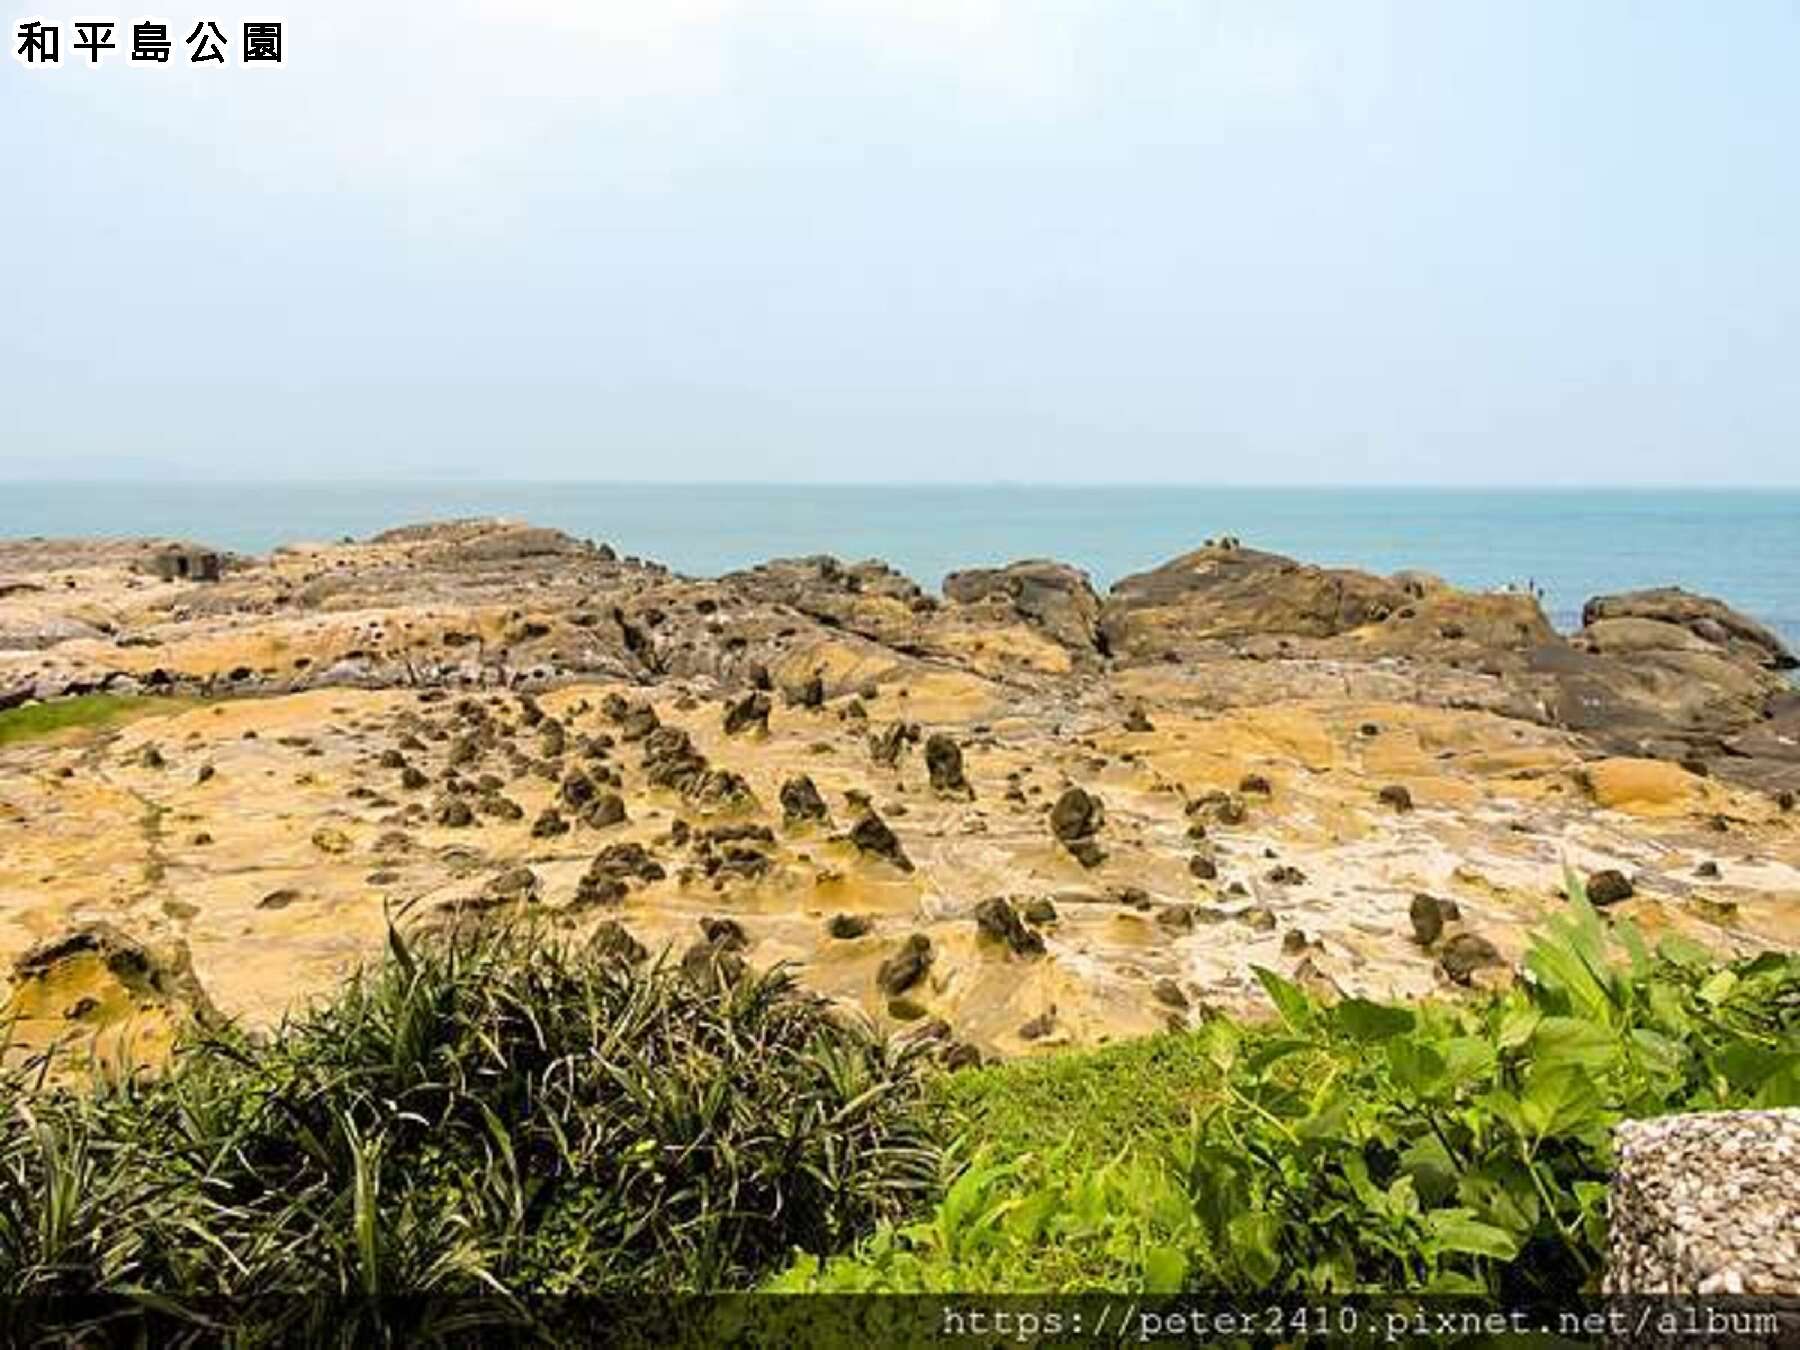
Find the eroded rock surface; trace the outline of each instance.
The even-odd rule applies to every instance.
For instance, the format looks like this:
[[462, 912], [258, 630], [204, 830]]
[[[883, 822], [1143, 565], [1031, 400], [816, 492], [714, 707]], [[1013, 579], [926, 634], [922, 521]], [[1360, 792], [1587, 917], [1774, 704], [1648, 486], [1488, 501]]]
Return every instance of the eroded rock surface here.
[[[701, 581], [547, 529], [478, 521], [402, 528], [363, 542], [292, 547], [226, 564], [218, 581], [164, 581], [143, 568], [155, 544], [0, 543], [0, 707], [98, 690], [152, 695], [120, 723], [0, 746], [0, 959], [34, 1036], [132, 1026], [150, 1052], [200, 1009], [264, 1026], [381, 950], [386, 923], [482, 924], [535, 914], [631, 961], [668, 951], [702, 979], [787, 960], [815, 990], [887, 1023], [946, 1024], [969, 1061], [1149, 1032], [1212, 1009], [1262, 1008], [1253, 965], [1280, 969], [1320, 991], [1407, 998], [1507, 980], [1534, 924], [1562, 904], [1563, 864], [1605, 881], [1606, 914], [1736, 953], [1792, 943], [1800, 929], [1800, 707], [1779, 642], [1719, 602], [1668, 591], [1596, 600], [1580, 634], [1557, 636], [1529, 596], [1467, 594], [1428, 576], [1317, 568], [1222, 540], [1097, 596], [1075, 569], [1040, 561], [952, 574], [938, 599], [885, 565], [802, 557]], [[125, 981], [101, 949], [170, 974]], [[113, 936], [48, 962], [40, 954], [96, 930]]]

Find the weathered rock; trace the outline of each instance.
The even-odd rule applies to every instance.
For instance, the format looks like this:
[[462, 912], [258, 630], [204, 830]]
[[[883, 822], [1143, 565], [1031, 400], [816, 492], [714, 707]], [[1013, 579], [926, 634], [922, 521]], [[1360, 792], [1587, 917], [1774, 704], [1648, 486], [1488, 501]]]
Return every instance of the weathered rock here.
[[1382, 805], [1390, 807], [1397, 813], [1404, 814], [1415, 809], [1411, 792], [1405, 785], [1389, 784], [1379, 789], [1378, 800]]
[[724, 718], [724, 730], [727, 735], [738, 735], [755, 729], [767, 734], [772, 704], [768, 695], [760, 691], [753, 691], [728, 705]]
[[1586, 892], [1589, 902], [1598, 908], [1610, 906], [1632, 897], [1636, 893], [1633, 884], [1624, 874], [1616, 869], [1605, 869], [1588, 875], [1586, 886]]
[[1464, 932], [1456, 934], [1445, 941], [1439, 955], [1439, 966], [1450, 979], [1459, 985], [1470, 985], [1476, 972], [1505, 965], [1499, 952], [1490, 941], [1475, 934]]
[[663, 879], [666, 872], [642, 844], [633, 841], [609, 845], [598, 854], [580, 881], [570, 908], [577, 911], [599, 905], [615, 904], [625, 899], [632, 881], [649, 882]]
[[925, 758], [932, 788], [940, 796], [972, 800], [974, 793], [965, 776], [962, 751], [954, 739], [945, 733], [935, 733], [927, 739], [925, 746]]
[[823, 821], [829, 819], [829, 810], [812, 779], [805, 775], [797, 775], [786, 780], [780, 788], [779, 798], [786, 823], [793, 826], [808, 822]]
[[878, 814], [871, 810], [860, 818], [850, 832], [850, 840], [861, 852], [883, 859], [905, 872], [914, 871], [914, 865], [903, 849], [897, 836]]
[[1060, 795], [1051, 812], [1050, 827], [1054, 836], [1066, 846], [1090, 838], [1104, 825], [1104, 808], [1099, 798], [1076, 786], [1070, 786]]
[[1460, 909], [1454, 902], [1419, 891], [1413, 895], [1409, 909], [1409, 915], [1415, 941], [1421, 946], [1430, 947], [1439, 939], [1446, 924], [1460, 919]]
[[920, 740], [920, 729], [915, 723], [897, 721], [888, 725], [882, 732], [871, 735], [869, 742], [871, 755], [875, 763], [884, 767], [896, 767], [905, 747]]
[[877, 987], [890, 997], [904, 993], [922, 980], [933, 962], [934, 954], [931, 940], [924, 934], [916, 933], [910, 936], [899, 951], [882, 962], [877, 972]]
[[592, 829], [607, 828], [627, 821], [627, 812], [623, 797], [617, 792], [608, 791], [597, 795], [588, 805], [582, 815], [583, 823]]
[[1315, 567], [1273, 554], [1235, 547], [1210, 546], [1182, 556], [1154, 570], [1125, 578], [1114, 585], [1101, 609], [1100, 628], [1107, 650], [1129, 660], [1161, 660], [1165, 652], [1191, 653], [1204, 641], [1270, 635], [1329, 637], [1377, 621], [1408, 603], [1407, 591], [1382, 578], [1355, 571]]
[[[1772, 670], [1790, 670], [1800, 666], [1800, 661], [1772, 631], [1714, 598], [1690, 593], [1674, 586], [1595, 597], [1585, 604], [1581, 621], [1589, 632], [1604, 621], [1632, 619], [1666, 625], [1669, 629], [1686, 634], [1737, 659], [1745, 660]], [[1641, 646], [1632, 649], [1639, 652], [1653, 648]], [[1676, 642], [1662, 650], [1673, 650]]]
[[630, 964], [636, 964], [648, 959], [648, 950], [618, 920], [608, 920], [597, 926], [589, 939], [589, 947], [596, 955]]
[[1023, 923], [1009, 901], [1001, 897], [994, 897], [979, 903], [974, 912], [974, 918], [983, 936], [1003, 944], [1016, 954], [1028, 957], [1042, 955], [1046, 949], [1043, 938]]
[[832, 917], [826, 925], [828, 934], [833, 938], [841, 940], [850, 940], [864, 936], [873, 930], [874, 924], [872, 919], [865, 915], [841, 913]]
[[475, 824], [474, 812], [467, 802], [456, 796], [446, 796], [439, 799], [433, 808], [432, 817], [434, 823], [445, 828], [463, 828]]
[[962, 605], [999, 603], [1062, 645], [1083, 653], [1097, 651], [1100, 604], [1085, 573], [1063, 564], [1041, 560], [1029, 560], [994, 569], [970, 569], [951, 573], [942, 582], [945, 598]]

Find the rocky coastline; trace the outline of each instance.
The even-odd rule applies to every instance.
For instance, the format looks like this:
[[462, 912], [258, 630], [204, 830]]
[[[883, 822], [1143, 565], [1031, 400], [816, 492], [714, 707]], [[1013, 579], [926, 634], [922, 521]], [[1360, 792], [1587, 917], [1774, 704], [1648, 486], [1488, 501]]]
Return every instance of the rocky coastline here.
[[1566, 864], [1609, 912], [1733, 955], [1793, 945], [1800, 928], [1800, 695], [1783, 642], [1725, 602], [1671, 588], [1592, 598], [1578, 633], [1558, 635], [1529, 594], [1464, 592], [1428, 575], [1319, 567], [1221, 539], [1098, 593], [1078, 568], [1044, 559], [952, 572], [936, 594], [880, 562], [794, 557], [703, 580], [548, 529], [486, 519], [421, 525], [249, 559], [163, 541], [0, 541], [0, 711], [100, 693], [145, 701], [116, 725], [0, 744], [0, 962], [25, 1046], [85, 1028], [151, 1059], [186, 1016], [269, 1024], [379, 949], [389, 920], [437, 927], [536, 912], [632, 959], [795, 965], [809, 986], [879, 1022], [938, 1040], [952, 1063], [1102, 1042], [1261, 1005], [1253, 965], [1277, 969], [1318, 993], [1412, 999], [1505, 980], [1534, 925], [1557, 907]]

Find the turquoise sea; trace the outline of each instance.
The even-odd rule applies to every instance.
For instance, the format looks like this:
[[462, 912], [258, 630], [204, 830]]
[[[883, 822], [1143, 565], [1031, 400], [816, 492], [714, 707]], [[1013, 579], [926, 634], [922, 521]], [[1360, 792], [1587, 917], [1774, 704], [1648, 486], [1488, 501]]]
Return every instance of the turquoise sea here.
[[571, 483], [0, 483], [0, 536], [175, 535], [254, 553], [288, 541], [361, 535], [406, 522], [472, 515], [505, 515], [567, 530], [694, 574], [713, 574], [772, 557], [827, 552], [848, 559], [881, 557], [932, 589], [954, 568], [1034, 556], [1058, 558], [1085, 567], [1099, 587], [1193, 548], [1209, 536], [1234, 533], [1249, 546], [1382, 572], [1417, 566], [1474, 588], [1536, 582], [1558, 627], [1574, 627], [1586, 597], [1661, 583], [1717, 595], [1779, 630], [1800, 648], [1800, 490], [1525, 490], [1165, 487], [664, 485]]

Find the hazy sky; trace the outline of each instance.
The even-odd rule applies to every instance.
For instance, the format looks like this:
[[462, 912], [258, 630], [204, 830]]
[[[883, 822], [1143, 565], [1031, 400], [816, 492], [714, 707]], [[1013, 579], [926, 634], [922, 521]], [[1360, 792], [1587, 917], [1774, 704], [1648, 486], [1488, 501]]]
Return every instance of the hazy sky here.
[[[270, 13], [190, 0], [158, 13], [178, 32], [175, 65], [85, 64], [71, 26], [108, 5], [0, 0], [10, 52], [25, 17], [62, 22], [63, 64], [43, 70], [0, 59], [0, 473], [166, 470], [211, 476], [359, 474], [683, 479], [1800, 484], [1800, 8], [1789, 0], [1226, 4], [1164, 0], [311, 0], [287, 10], [283, 67], [236, 64], [240, 24]], [[179, 39], [206, 18], [233, 39], [226, 68], [187, 66]]]

